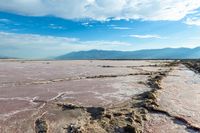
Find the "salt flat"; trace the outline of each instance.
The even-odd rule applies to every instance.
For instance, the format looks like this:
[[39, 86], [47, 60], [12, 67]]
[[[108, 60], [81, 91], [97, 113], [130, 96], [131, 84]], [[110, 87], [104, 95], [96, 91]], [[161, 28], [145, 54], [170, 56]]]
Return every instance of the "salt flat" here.
[[[2, 133], [7, 132], [38, 132], [37, 119], [43, 118], [47, 126], [46, 132], [65, 132], [69, 130], [68, 125], [69, 127], [72, 122], [85, 130], [81, 132], [93, 132], [90, 122], [92, 115], [99, 116], [99, 110], [103, 109], [102, 117], [94, 120], [92, 125], [100, 132], [115, 132], [117, 130], [124, 133], [126, 129], [126, 124], [130, 124], [136, 130], [136, 125], [141, 126], [141, 132], [160, 132], [163, 127], [158, 123], [164, 122], [171, 131], [178, 132], [188, 132], [185, 125], [175, 124], [171, 119], [173, 118], [155, 112], [153, 113], [140, 103], [146, 103], [146, 98], [139, 99], [138, 97], [155, 89], [147, 83], [152, 77], [169, 71], [169, 75], [163, 78], [161, 82], [162, 90], [158, 90], [159, 94], [156, 99], [160, 108], [174, 115], [182, 116], [190, 122], [198, 127], [199, 109], [199, 97], [197, 88], [199, 87], [200, 81], [199, 76], [180, 63], [176, 66], [170, 65], [174, 61], [158, 60], [116, 61], [107, 60], [63, 61], [33, 61], [11, 60], [0, 60], [0, 130]], [[129, 117], [125, 114], [130, 112], [130, 110], [135, 111], [139, 117], [143, 115], [141, 110], [147, 110], [145, 114], [150, 119], [143, 120], [139, 123], [135, 123], [135, 114]], [[118, 110], [122, 115], [107, 119], [106, 114], [114, 115]], [[107, 123], [107, 128], [102, 127], [102, 122]], [[118, 124], [108, 124], [110, 121], [116, 121]], [[127, 117], [133, 119], [131, 122], [126, 121]]]

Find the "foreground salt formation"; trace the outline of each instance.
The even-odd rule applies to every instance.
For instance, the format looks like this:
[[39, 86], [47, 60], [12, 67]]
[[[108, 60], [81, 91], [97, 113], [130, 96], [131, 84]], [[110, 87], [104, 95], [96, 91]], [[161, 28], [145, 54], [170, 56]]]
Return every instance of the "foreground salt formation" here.
[[[0, 132], [16, 132], [14, 133], [28, 132], [32, 133], [47, 132], [51, 133], [58, 132], [63, 133], [67, 132], [72, 133], [98, 133], [115, 132], [120, 133], [145, 132], [149, 133], [172, 132], [200, 132], [198, 122], [199, 115], [198, 111], [199, 107], [199, 90], [197, 89], [200, 83], [198, 74], [187, 68], [183, 64], [186, 64], [179, 61], [161, 61], [157, 60], [139, 61], [15, 61], [1, 60], [0, 65]], [[190, 96], [194, 96], [195, 100], [190, 99]], [[178, 101], [180, 99], [179, 106], [176, 106]], [[175, 87], [178, 89], [173, 89]]]
[[[157, 101], [158, 107], [154, 108], [152, 113], [149, 113], [150, 118], [149, 120], [145, 122], [145, 126], [146, 132], [150, 132], [159, 133], [163, 132], [164, 133], [178, 132], [182, 133], [186, 132], [195, 133], [200, 132], [200, 127], [199, 123], [200, 123], [199, 119], [200, 115], [199, 111], [200, 107], [200, 102], [199, 97], [200, 91], [199, 87], [200, 87], [200, 75], [192, 71], [188, 68], [182, 64], [179, 63], [177, 66], [173, 67], [173, 70], [169, 73], [167, 77], [162, 80], [160, 84], [162, 88], [158, 89], [156, 94], [157, 96]], [[168, 130], [163, 130], [163, 129], [167, 129]]]

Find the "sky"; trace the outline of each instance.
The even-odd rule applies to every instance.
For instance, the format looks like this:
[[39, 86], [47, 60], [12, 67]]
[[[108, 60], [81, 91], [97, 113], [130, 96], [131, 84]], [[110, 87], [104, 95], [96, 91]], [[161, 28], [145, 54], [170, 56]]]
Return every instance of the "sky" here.
[[8, 0], [0, 0], [0, 56], [4, 56], [22, 58], [32, 58], [36, 59], [41, 58], [46, 58], [59, 56], [73, 51], [77, 51], [97, 49], [102, 50], [108, 50], [131, 51], [143, 49], [156, 49], [169, 47], [173, 48], [184, 47], [192, 48], [200, 46], [200, 0]]

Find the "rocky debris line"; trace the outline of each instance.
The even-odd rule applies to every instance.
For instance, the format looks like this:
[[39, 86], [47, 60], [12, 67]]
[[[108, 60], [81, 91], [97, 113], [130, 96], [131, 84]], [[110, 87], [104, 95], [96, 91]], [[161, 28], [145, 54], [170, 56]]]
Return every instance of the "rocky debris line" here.
[[71, 81], [75, 80], [90, 79], [94, 79], [109, 78], [124, 77], [138, 75], [150, 75], [154, 72], [141, 72], [139, 73], [135, 73], [123, 74], [113, 75], [115, 74], [105, 75], [101, 75], [89, 76], [77, 77], [61, 78], [57, 79], [43, 80], [28, 82], [5, 82], [1, 84], [6, 85], [7, 85], [11, 84], [15, 86], [21, 86], [34, 85], [45, 84], [49, 84], [57, 82]]
[[147, 92], [145, 92], [135, 97], [133, 97], [133, 99], [141, 101], [137, 105], [138, 107], [142, 107], [148, 110], [148, 111], [157, 110], [159, 106], [157, 101], [158, 95], [158, 90], [162, 89], [161, 82], [163, 78], [167, 76], [169, 72], [173, 70], [172, 68], [180, 63], [176, 61], [173, 62], [171, 62], [167, 64], [164, 65], [167, 67], [169, 67], [169, 69], [165, 71], [161, 71], [153, 73], [148, 77], [148, 81], [145, 83], [148, 87], [152, 88], [152, 90]]
[[75, 124], [70, 124], [67, 128], [63, 128], [68, 132], [66, 133], [83, 133], [81, 132], [85, 129], [83, 129], [79, 126], [78, 126]]
[[[68, 133], [92, 133], [90, 132], [97, 133], [142, 133], [144, 130], [144, 121], [148, 120], [147, 113], [153, 110], [156, 110], [158, 106], [157, 99], [157, 89], [162, 89], [161, 85], [160, 84], [161, 81], [167, 74], [171, 70], [170, 67], [168, 71], [149, 73], [148, 72], [149, 78], [149, 79], [146, 84], [147, 85], [152, 88], [152, 91], [148, 92], [142, 94], [137, 96], [133, 96], [132, 99], [125, 102], [119, 105], [117, 105], [111, 108], [97, 107], [87, 107], [79, 106], [71, 104], [61, 103], [57, 104], [63, 111], [80, 109], [87, 114], [87, 118], [83, 122], [77, 121], [77, 123], [72, 123], [68, 125], [64, 128]], [[169, 66], [173, 66], [177, 63], [171, 63], [165, 65]], [[96, 78], [100, 78], [98, 77], [93, 77]]]
[[170, 66], [169, 63], [170, 62], [165, 62], [167, 63], [153, 64], [147, 65], [133, 66], [119, 66], [105, 65], [99, 65], [96, 67], [109, 68], [131, 68], [144, 67], [165, 67]]
[[[162, 89], [161, 82], [163, 78], [167, 76], [167, 75], [172, 69], [176, 65], [180, 62], [170, 62], [169, 64], [165, 64], [169, 69], [165, 71], [154, 72], [148, 73], [149, 79], [145, 83], [148, 87], [152, 88], [152, 90], [139, 95], [134, 96], [129, 100], [123, 103], [114, 106], [110, 108], [100, 107], [85, 107], [77, 105], [66, 103], [58, 103], [58, 101], [52, 101], [56, 106], [60, 108], [61, 111], [65, 111], [66, 113], [69, 111], [74, 111], [78, 110], [82, 112], [82, 114], [87, 114], [83, 116], [82, 115], [82, 119], [77, 119], [76, 122], [68, 124], [62, 129], [69, 133], [144, 133], [144, 122], [148, 120], [148, 113], [157, 113], [165, 115], [176, 121], [183, 123], [187, 126], [187, 128], [195, 131], [199, 131], [198, 127], [194, 127], [185, 120], [179, 117], [173, 116], [164, 110], [160, 109], [157, 101], [158, 95], [158, 90]], [[38, 119], [35, 123], [35, 127], [36, 133], [46, 133], [48, 129], [47, 122], [43, 119]], [[91, 78], [105, 78], [101, 76], [99, 77], [88, 77]]]
[[109, 78], [122, 77], [130, 76], [139, 75], [150, 75], [153, 73], [151, 72], [145, 72], [143, 73], [131, 73], [127, 74], [115, 75], [103, 75], [91, 76], [87, 76], [86, 79], [90, 79], [99, 78]]
[[57, 106], [61, 107], [61, 108], [63, 111], [66, 110], [81, 109], [85, 109], [84, 108], [83, 106], [79, 106], [74, 104], [67, 104], [61, 103], [57, 103]]
[[[193, 130], [195, 132], [200, 132], [200, 127], [197, 127], [188, 122], [187, 120], [181, 117], [177, 116], [175, 116], [164, 110], [160, 108], [158, 102], [157, 103], [158, 94], [158, 90], [163, 89], [161, 85], [161, 82], [164, 77], [166, 77], [169, 72], [173, 70], [172, 69], [171, 67], [168, 71], [160, 72], [156, 73], [158, 74], [152, 75], [150, 76], [148, 81], [147, 84], [148, 86], [152, 88], [152, 91], [146, 92], [140, 95], [139, 98], [144, 99], [139, 105], [140, 106], [144, 107], [145, 109], [149, 111], [149, 113], [157, 113], [165, 115], [168, 117], [170, 117], [174, 122], [175, 123], [179, 123], [181, 125], [185, 125], [188, 130]], [[178, 65], [181, 62], [174, 62], [169, 65], [170, 67]]]
[[146, 111], [144, 110], [135, 109], [132, 104], [132, 102], [127, 102], [122, 105], [118, 105], [118, 106], [112, 108], [94, 107], [84, 107], [71, 104], [59, 104], [57, 105], [63, 109], [61, 110], [68, 110], [81, 109], [87, 113], [88, 119], [85, 120], [84, 123], [80, 124], [74, 123], [70, 124], [65, 128], [66, 132], [71, 133], [92, 133], [90, 132], [97, 133], [142, 133], [143, 120], [146, 119], [145, 114]]
[[200, 73], [200, 60], [184, 60], [186, 61], [182, 61], [182, 65], [183, 64], [190, 69], [198, 73]]
[[43, 119], [45, 118], [38, 118], [35, 122], [35, 132], [38, 133], [47, 133], [48, 131], [48, 127], [47, 122]]

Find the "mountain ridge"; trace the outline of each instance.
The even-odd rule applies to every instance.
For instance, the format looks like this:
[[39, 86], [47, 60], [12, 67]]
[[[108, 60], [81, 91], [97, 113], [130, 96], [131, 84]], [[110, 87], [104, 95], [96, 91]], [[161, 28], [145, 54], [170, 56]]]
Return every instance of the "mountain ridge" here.
[[192, 48], [186, 48], [183, 47], [179, 48], [172, 48], [154, 49], [148, 49], [133, 51], [123, 51], [105, 50], [98, 50], [96, 49], [85, 51], [72, 52], [67, 54], [56, 57], [55, 59], [68, 60], [77, 60], [96, 59], [199, 59], [200, 57], [200, 47]]

